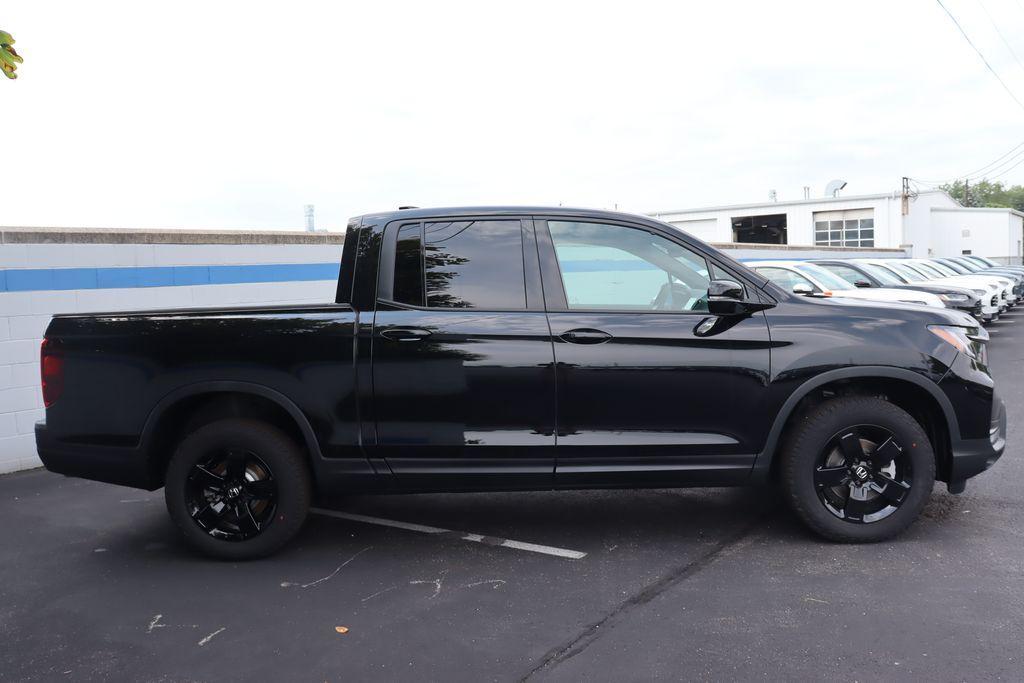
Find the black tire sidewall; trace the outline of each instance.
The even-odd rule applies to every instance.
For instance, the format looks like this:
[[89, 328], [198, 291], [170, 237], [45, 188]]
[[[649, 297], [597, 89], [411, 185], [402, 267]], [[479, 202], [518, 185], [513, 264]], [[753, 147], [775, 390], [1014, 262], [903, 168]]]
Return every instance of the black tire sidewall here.
[[[868, 397], [846, 397], [829, 400], [804, 415], [784, 445], [782, 468], [782, 482], [791, 508], [813, 531], [829, 539], [844, 542], [875, 542], [890, 538], [901, 532], [914, 522], [929, 499], [935, 480], [935, 456], [927, 435], [915, 419], [899, 407], [880, 398]], [[838, 432], [857, 425], [875, 425], [890, 430], [909, 458], [912, 470], [911, 488], [902, 504], [889, 516], [879, 521], [865, 524], [842, 520], [829, 512], [819, 498], [814, 482], [814, 473], [825, 446]]]
[[[282, 430], [258, 421], [242, 419], [226, 419], [204, 425], [184, 439], [176, 449], [168, 465], [165, 477], [165, 499], [170, 515], [190, 545], [211, 557], [228, 560], [247, 560], [265, 556], [275, 552], [297, 534], [306, 518], [311, 502], [311, 477], [302, 450]], [[277, 483], [277, 500], [274, 520], [255, 537], [242, 541], [230, 541], [213, 537], [198, 526], [189, 513], [187, 499], [187, 481], [192, 467], [210, 452], [231, 447], [251, 451], [267, 465]]]

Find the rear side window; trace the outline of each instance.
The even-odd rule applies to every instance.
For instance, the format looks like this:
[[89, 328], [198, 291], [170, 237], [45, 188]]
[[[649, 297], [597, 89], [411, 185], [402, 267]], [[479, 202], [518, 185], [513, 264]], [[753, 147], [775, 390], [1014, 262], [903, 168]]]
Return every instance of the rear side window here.
[[396, 249], [395, 273], [393, 291], [393, 297], [395, 301], [419, 306], [423, 306], [424, 290], [423, 263], [421, 241], [421, 224], [417, 223], [400, 227]]
[[396, 302], [433, 308], [487, 309], [526, 309], [526, 302], [521, 223], [517, 220], [492, 220], [488, 221], [449, 221], [407, 225], [400, 228], [396, 248], [393, 297]]

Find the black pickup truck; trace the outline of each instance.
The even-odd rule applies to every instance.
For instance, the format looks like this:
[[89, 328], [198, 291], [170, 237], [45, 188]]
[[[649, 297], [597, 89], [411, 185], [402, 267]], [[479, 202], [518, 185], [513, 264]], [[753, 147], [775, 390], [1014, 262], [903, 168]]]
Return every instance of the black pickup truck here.
[[50, 471], [151, 490], [164, 486], [168, 511], [189, 541], [207, 554], [236, 560], [272, 553], [297, 533], [315, 496], [341, 491], [386, 492], [709, 486], [779, 482], [797, 515], [821, 536], [838, 541], [876, 541], [898, 534], [918, 516], [938, 478], [959, 493], [968, 479], [992, 465], [1005, 448], [1005, 413], [986, 363], [985, 333], [970, 316], [951, 310], [794, 296], [694, 237], [650, 218], [601, 211], [503, 207], [396, 211], [357, 217], [348, 224], [335, 302], [328, 304], [58, 315], [47, 328], [41, 360], [46, 417], [35, 429], [40, 456]]

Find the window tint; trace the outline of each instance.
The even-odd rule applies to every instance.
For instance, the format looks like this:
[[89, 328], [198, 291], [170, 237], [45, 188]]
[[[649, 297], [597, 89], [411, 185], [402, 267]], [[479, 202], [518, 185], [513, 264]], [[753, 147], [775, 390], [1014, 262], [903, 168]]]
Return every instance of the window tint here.
[[393, 289], [393, 299], [398, 302], [419, 306], [423, 305], [424, 288], [422, 251], [421, 244], [421, 226], [418, 222], [400, 227], [396, 248], [395, 267]]
[[521, 226], [519, 220], [493, 220], [489, 221], [450, 221], [425, 223], [423, 227], [423, 264], [427, 307], [443, 308], [525, 309], [526, 303]]
[[689, 311], [707, 311], [707, 286], [710, 280], [708, 263], [703, 257], [672, 241], [641, 229], [605, 224], [558, 221], [549, 221], [548, 225], [554, 244], [569, 308], [582, 310]]
[[814, 291], [821, 291], [810, 280], [799, 274], [791, 270], [775, 267], [759, 267], [755, 269], [774, 283], [787, 291], [792, 291], [793, 287], [798, 284], [803, 284], [811, 286]]

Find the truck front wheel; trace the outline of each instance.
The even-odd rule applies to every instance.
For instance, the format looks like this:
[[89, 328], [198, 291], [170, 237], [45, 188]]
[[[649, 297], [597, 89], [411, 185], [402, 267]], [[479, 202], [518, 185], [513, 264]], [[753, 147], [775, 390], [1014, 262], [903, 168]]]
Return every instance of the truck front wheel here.
[[233, 418], [220, 420], [203, 426], [188, 436], [179, 444], [168, 465], [165, 480], [165, 499], [170, 514], [190, 545], [210, 556], [228, 560], [245, 560], [272, 554], [296, 535], [304, 522], [311, 504], [312, 488], [310, 473], [301, 449], [282, 431], [263, 422]]
[[898, 406], [876, 397], [843, 397], [826, 401], [799, 418], [785, 441], [781, 464], [781, 481], [791, 507], [807, 526], [826, 539], [843, 542], [874, 542], [884, 540], [901, 532], [916, 519], [930, 497], [935, 479], [935, 457], [928, 437], [918, 422]]

